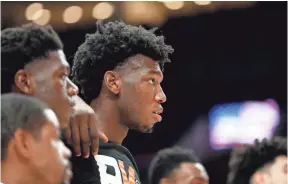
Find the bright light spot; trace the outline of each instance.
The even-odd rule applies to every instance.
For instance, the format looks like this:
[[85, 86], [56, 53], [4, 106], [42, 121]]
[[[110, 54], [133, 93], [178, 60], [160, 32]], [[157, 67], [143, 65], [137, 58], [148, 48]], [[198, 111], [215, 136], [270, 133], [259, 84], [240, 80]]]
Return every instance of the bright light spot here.
[[63, 16], [63, 20], [65, 23], [69, 23], [70, 24], [75, 23], [80, 20], [83, 14], [83, 9], [81, 7], [77, 6], [71, 6], [69, 7], [64, 11]]
[[35, 17], [34, 15], [33, 18], [34, 22], [40, 25], [44, 25], [48, 24], [51, 18], [51, 12], [49, 10], [45, 9], [41, 10], [40, 10], [35, 13]]
[[154, 24], [158, 25], [163, 23], [166, 19], [166, 15], [164, 10], [162, 9], [164, 8], [159, 8], [153, 4], [153, 2], [144, 1], [140, 2], [136, 1], [126, 1], [121, 4], [122, 8], [121, 7], [122, 12], [122, 16], [125, 21], [126, 22], [130, 24]]
[[113, 13], [114, 12], [114, 8], [111, 4], [107, 3], [103, 3], [105, 2], [101, 3], [100, 3], [96, 5], [93, 9], [93, 10], [92, 14], [95, 19], [106, 19], [110, 17]]
[[194, 3], [201, 6], [202, 5], [208, 5], [212, 2], [208, 1], [194, 1]]
[[26, 8], [25, 15], [28, 21], [29, 20], [33, 20], [33, 18], [34, 14], [40, 10], [44, 9], [43, 8], [43, 5], [40, 3], [35, 3], [31, 4]]
[[168, 9], [175, 10], [181, 9], [184, 5], [184, 2], [182, 1], [165, 1], [167, 2], [163, 2], [163, 3]]

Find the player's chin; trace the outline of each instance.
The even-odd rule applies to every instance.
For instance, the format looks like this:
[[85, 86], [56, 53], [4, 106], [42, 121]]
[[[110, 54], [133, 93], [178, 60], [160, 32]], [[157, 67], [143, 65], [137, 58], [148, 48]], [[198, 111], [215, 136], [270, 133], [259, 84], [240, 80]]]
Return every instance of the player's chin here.
[[142, 132], [143, 133], [152, 133], [153, 131], [154, 124], [157, 122], [153, 122], [153, 123], [146, 124], [138, 126], [138, 131]]
[[142, 133], [152, 133], [153, 131], [153, 127], [143, 127], [140, 129], [137, 130], [140, 131]]

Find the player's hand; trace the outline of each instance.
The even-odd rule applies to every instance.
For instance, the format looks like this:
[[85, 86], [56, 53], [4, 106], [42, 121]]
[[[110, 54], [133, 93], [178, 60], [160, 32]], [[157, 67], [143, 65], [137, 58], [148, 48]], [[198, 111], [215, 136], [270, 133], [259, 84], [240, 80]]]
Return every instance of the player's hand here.
[[[109, 141], [108, 140], [108, 139], [104, 133], [100, 130], [100, 126], [97, 120], [94, 110], [88, 105], [79, 97], [75, 95], [74, 99], [76, 104], [74, 108], [75, 108], [75, 111], [73, 115], [70, 119], [70, 127], [68, 127], [65, 131], [65, 137], [67, 141], [68, 144], [73, 147], [76, 156], [83, 156], [84, 158], [88, 158], [90, 154], [90, 144], [91, 146], [93, 155], [96, 155], [98, 152], [99, 142], [99, 138], [105, 142]], [[81, 146], [82, 148], [82, 153], [81, 150]]]

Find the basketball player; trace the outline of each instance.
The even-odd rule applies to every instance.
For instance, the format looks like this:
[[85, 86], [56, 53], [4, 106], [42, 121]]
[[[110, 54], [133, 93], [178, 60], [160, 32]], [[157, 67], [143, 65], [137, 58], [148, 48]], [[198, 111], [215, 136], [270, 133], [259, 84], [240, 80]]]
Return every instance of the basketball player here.
[[74, 58], [74, 64], [72, 70], [72, 74], [76, 83], [81, 89], [87, 101], [95, 111], [104, 132], [109, 139], [109, 143], [100, 143], [99, 154], [95, 158], [91, 156], [88, 161], [80, 158], [72, 158], [74, 176], [72, 182], [75, 184], [96, 184], [101, 183], [120, 184], [129, 182], [131, 184], [136, 183], [140, 183], [137, 167], [131, 154], [125, 147], [121, 146], [123, 140], [127, 135], [129, 129], [133, 129], [145, 133], [152, 132], [153, 126], [156, 122], [160, 122], [162, 118], [161, 115], [163, 108], [161, 104], [166, 101], [166, 97], [161, 87], [161, 83], [163, 79], [163, 75], [162, 71], [165, 63], [170, 61], [168, 57], [173, 51], [172, 47], [165, 44], [163, 36], [156, 36], [153, 30], [147, 30], [141, 27], [126, 25], [125, 23], [116, 21], [107, 23], [103, 25], [99, 24], [97, 30], [94, 34], [88, 34], [85, 41], [78, 49]]
[[265, 139], [260, 142], [256, 140], [254, 145], [236, 149], [232, 152], [229, 164], [230, 169], [230, 173], [228, 175], [228, 184], [287, 184], [287, 138], [276, 137], [269, 140]]
[[90, 130], [92, 142], [92, 151], [96, 155], [98, 147], [98, 135], [105, 140], [105, 136], [99, 133], [94, 112], [89, 105], [87, 105], [77, 96], [78, 92], [78, 87], [69, 80], [68, 76], [70, 72], [70, 67], [63, 52], [63, 46], [60, 39], [53, 29], [49, 26], [44, 27], [33, 24], [28, 24], [20, 27], [8, 28], [1, 31], [1, 72], [2, 76], [1, 85], [1, 93], [5, 93], [14, 92], [36, 97], [47, 103], [55, 112], [59, 120], [61, 128], [70, 131], [69, 124], [69, 118], [71, 118], [70, 126], [72, 131], [66, 139], [70, 140], [73, 135], [74, 141], [73, 146], [77, 156], [81, 156], [80, 144], [82, 141], [83, 152], [83, 156], [88, 157], [90, 152], [88, 129]]
[[193, 151], [180, 148], [181, 147], [173, 147], [171, 148], [167, 148], [159, 151], [153, 159], [148, 170], [148, 178], [149, 184], [209, 184], [209, 178], [205, 169]]
[[72, 174], [69, 159], [71, 153], [67, 147], [63, 143], [60, 138], [59, 123], [55, 113], [43, 102], [36, 98], [13, 93], [1, 95], [1, 182], [5, 184], [31, 184], [35, 183], [48, 184], [69, 184]]

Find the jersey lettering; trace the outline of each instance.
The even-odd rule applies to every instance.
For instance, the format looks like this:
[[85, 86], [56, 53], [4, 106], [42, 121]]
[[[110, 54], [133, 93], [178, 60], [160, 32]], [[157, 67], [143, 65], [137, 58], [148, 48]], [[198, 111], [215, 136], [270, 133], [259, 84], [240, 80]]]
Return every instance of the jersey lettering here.
[[100, 178], [101, 184], [122, 184], [122, 180], [120, 170], [118, 166], [118, 164], [115, 158], [103, 155], [98, 155], [94, 157], [97, 162], [97, 164], [99, 167]]
[[130, 177], [128, 177], [124, 167], [124, 165], [123, 161], [119, 160], [118, 161], [118, 162], [122, 176], [123, 182], [123, 184], [135, 184], [135, 172], [134, 170], [130, 165], [128, 170], [129, 176]]
[[109, 156], [103, 155], [98, 155], [94, 157], [97, 162], [97, 164], [99, 167], [100, 178], [101, 184], [137, 184], [136, 181], [135, 170], [130, 166], [129, 165], [128, 172], [129, 175], [127, 175], [123, 161], [119, 160], [118, 161], [114, 158]]

